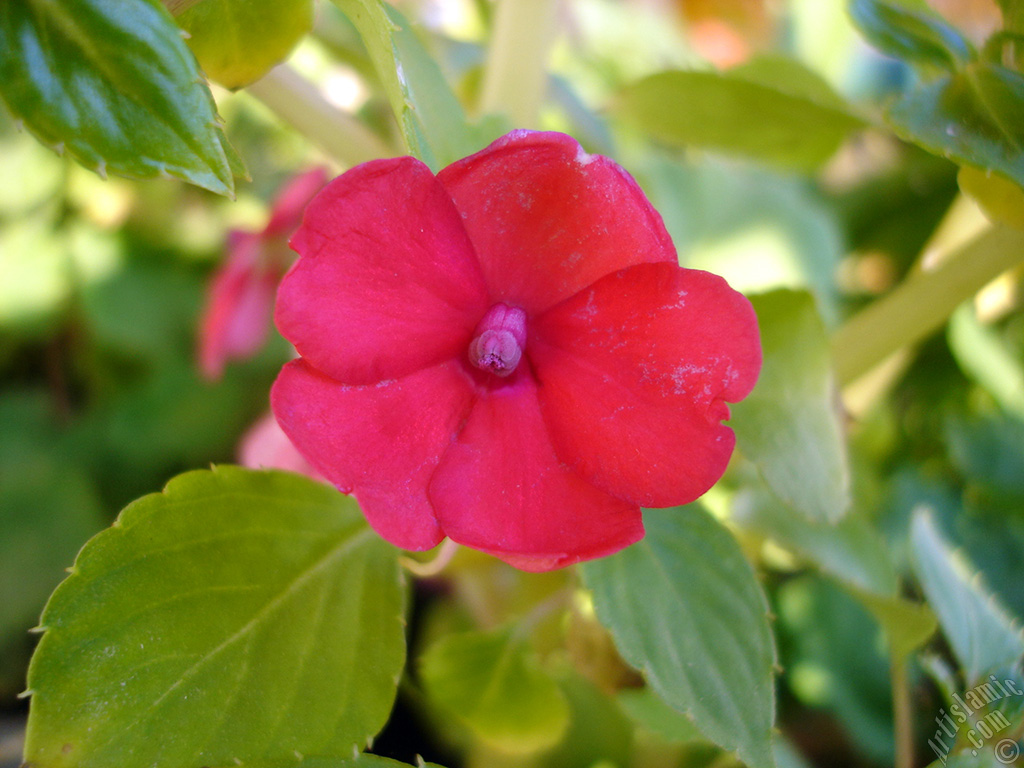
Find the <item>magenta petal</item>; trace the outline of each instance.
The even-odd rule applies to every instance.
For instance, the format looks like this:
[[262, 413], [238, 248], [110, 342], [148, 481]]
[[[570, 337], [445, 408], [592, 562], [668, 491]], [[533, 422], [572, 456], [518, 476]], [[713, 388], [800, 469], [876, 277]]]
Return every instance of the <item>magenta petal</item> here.
[[317, 167], [291, 179], [274, 200], [269, 220], [263, 232], [264, 237], [288, 237], [300, 226], [304, 209], [313, 197], [328, 181], [327, 168]]
[[474, 393], [467, 377], [458, 364], [450, 363], [424, 369], [403, 378], [367, 386], [345, 386], [321, 374], [300, 359], [285, 365], [271, 392], [272, 410], [287, 436], [318, 472], [345, 492], [354, 492], [371, 526], [387, 540], [404, 549], [421, 550], [434, 546], [444, 537], [426, 494], [427, 483], [471, 405]]
[[238, 447], [238, 461], [243, 466], [256, 469], [279, 469], [306, 475], [316, 479], [322, 479], [292, 444], [271, 413], [268, 413], [247, 430]]
[[557, 133], [514, 131], [480, 152], [443, 169], [438, 177], [462, 214], [467, 231], [477, 251], [492, 299], [524, 308], [529, 314], [537, 313], [570, 296], [605, 275], [635, 264], [654, 262], [677, 262], [676, 252], [660, 218], [631, 177], [618, 165], [603, 156], [587, 155], [571, 137]]
[[543, 571], [610, 554], [642, 538], [643, 530], [639, 507], [604, 493], [591, 485], [556, 459], [539, 409], [536, 386], [528, 375], [520, 374], [512, 385], [496, 388], [478, 400], [457, 440], [445, 453], [428, 489], [443, 530], [452, 540], [492, 554], [523, 570]]
[[412, 158], [373, 161], [353, 169], [333, 181], [308, 205], [303, 223], [291, 242], [301, 256], [280, 286], [275, 317], [280, 331], [317, 370], [349, 384], [366, 384], [399, 377], [454, 357], [464, 357], [476, 324], [489, 306], [479, 267], [459, 217], [450, 199], [426, 166]]
[[217, 272], [210, 285], [200, 326], [199, 343], [199, 363], [201, 372], [209, 379], [219, 379], [228, 360], [248, 357], [258, 351], [267, 337], [275, 290], [281, 273], [267, 264], [262, 252], [264, 243], [259, 235], [246, 232], [232, 231], [229, 236], [229, 251], [226, 262]]
[[761, 355], [756, 317], [749, 302], [717, 275], [668, 265], [640, 265], [607, 277], [535, 320], [529, 353], [540, 385], [542, 410], [559, 456], [602, 489], [645, 506], [669, 506], [693, 501], [715, 483], [724, 471], [736, 442], [731, 429], [719, 423], [730, 415], [726, 403], [741, 400], [754, 386], [760, 369]]

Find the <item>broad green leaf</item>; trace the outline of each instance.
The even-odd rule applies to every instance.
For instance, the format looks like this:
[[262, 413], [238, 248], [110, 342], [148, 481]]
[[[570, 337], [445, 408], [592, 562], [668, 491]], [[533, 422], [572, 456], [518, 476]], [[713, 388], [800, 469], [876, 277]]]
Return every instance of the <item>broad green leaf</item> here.
[[842, 583], [870, 592], [895, 595], [898, 585], [895, 571], [886, 553], [884, 540], [880, 534], [863, 516], [851, 514], [835, 524], [811, 520], [778, 501], [770, 493], [745, 490], [735, 497], [732, 509], [732, 518], [737, 525], [771, 539], [800, 558]]
[[928, 64], [950, 69], [969, 60], [973, 54], [971, 43], [922, 0], [850, 0], [849, 11], [854, 22], [869, 41], [885, 54], [913, 62]]
[[844, 585], [849, 593], [871, 612], [877, 622], [885, 629], [890, 653], [896, 658], [903, 658], [922, 646], [933, 636], [939, 624], [934, 613], [927, 604], [914, 602], [898, 596], [869, 592], [850, 585]]
[[80, 553], [70, 576], [54, 593], [41, 620], [45, 631], [30, 666], [28, 684], [32, 696], [24, 759], [40, 768], [148, 768], [153, 765], [190, 766], [294, 762], [296, 753], [350, 756], [383, 726], [391, 707], [404, 660], [404, 592], [396, 552], [368, 528], [354, 500], [322, 484], [296, 475], [224, 467], [180, 475], [161, 493], [142, 498], [125, 508], [113, 527], [93, 538]]
[[889, 106], [886, 116], [894, 131], [902, 138], [956, 162], [1002, 173], [1019, 185], [1024, 185], [1024, 75], [998, 65], [976, 60], [959, 70], [930, 81], [913, 84]]
[[669, 71], [649, 76], [629, 86], [621, 96], [616, 106], [618, 113], [658, 139], [677, 146], [702, 148], [751, 157], [758, 160], [803, 170], [814, 170], [831, 156], [850, 132], [862, 126], [862, 122], [847, 111], [842, 101], [823, 80], [794, 62], [770, 61], [750, 64], [737, 71], [724, 74], [696, 71]]
[[236, 89], [257, 80], [288, 55], [293, 48], [313, 26], [313, 0], [204, 0], [177, 16], [177, 23], [189, 33], [188, 45], [209, 77], [227, 88]]
[[984, 326], [978, 319], [971, 304], [965, 302], [951, 316], [948, 328], [949, 345], [958, 363], [965, 373], [980, 384], [1008, 412], [1024, 420], [1024, 366], [1017, 352], [1004, 343], [994, 329]]
[[409, 151], [435, 171], [481, 148], [489, 141], [504, 132], [505, 126], [496, 121], [488, 121], [477, 127], [468, 125], [462, 106], [446, 81], [436, 61], [425, 49], [408, 22], [398, 11], [380, 0], [333, 0], [357, 28], [381, 79]]
[[911, 540], [914, 568], [929, 603], [934, 608], [945, 635], [964, 670], [967, 683], [972, 685], [992, 668], [1015, 663], [1024, 653], [1024, 636], [1019, 625], [988, 591], [978, 576], [975, 568], [957, 551], [950, 547], [938, 530], [930, 511], [923, 507], [914, 514], [911, 531]]
[[849, 515], [834, 525], [809, 520], [781, 503], [770, 494], [746, 491], [737, 495], [733, 505], [733, 518], [738, 524], [773, 540], [836, 581], [871, 612], [885, 630], [891, 651], [901, 657], [920, 647], [936, 630], [936, 616], [925, 606], [899, 597], [897, 575], [888, 557], [884, 539], [863, 516]]
[[537, 757], [534, 765], [538, 768], [603, 768], [607, 766], [626, 766], [630, 764], [633, 730], [632, 725], [612, 698], [587, 678], [576, 672], [568, 672], [560, 682], [560, 687], [568, 702], [571, 714], [569, 727], [563, 739], [557, 746]]
[[636, 689], [632, 688], [621, 690], [616, 697], [618, 703], [634, 722], [652, 732], [670, 744], [704, 740], [704, 736], [685, 715], [669, 706], [648, 687]]
[[426, 694], [490, 745], [505, 752], [514, 754], [534, 752], [555, 745], [564, 733], [569, 721], [568, 705], [557, 684], [531, 658], [524, 639], [511, 628], [488, 632], [469, 632], [447, 635], [430, 647], [420, 660], [420, 676]]
[[113, 4], [104, 0], [9, 0], [0, 4], [0, 94], [13, 114], [45, 144], [72, 157], [103, 176], [108, 172], [135, 178], [175, 177], [225, 195], [233, 195], [232, 151], [219, 124], [212, 96], [171, 17], [156, 0], [125, 0]]
[[744, 401], [733, 406], [732, 424], [740, 448], [757, 466], [769, 487], [780, 499], [810, 520], [834, 522], [841, 518], [849, 505], [849, 480], [845, 448], [838, 420], [827, 337], [811, 296], [805, 292], [775, 291], [751, 299], [758, 316], [764, 354], [763, 366], [757, 386]]
[[992, 221], [1020, 229], [1024, 229], [1024, 189], [1000, 174], [995, 174], [965, 165], [960, 169], [957, 178], [960, 189], [979, 204], [985, 213]]
[[592, 590], [597, 616], [610, 631], [622, 656], [644, 674], [649, 684], [664, 701], [687, 716], [706, 737], [755, 768], [772, 765], [772, 730], [774, 719], [773, 671], [775, 655], [765, 598], [753, 571], [732, 535], [700, 507], [693, 505], [680, 508], [645, 512], [646, 538], [612, 557], [588, 563], [582, 568], [587, 586]]

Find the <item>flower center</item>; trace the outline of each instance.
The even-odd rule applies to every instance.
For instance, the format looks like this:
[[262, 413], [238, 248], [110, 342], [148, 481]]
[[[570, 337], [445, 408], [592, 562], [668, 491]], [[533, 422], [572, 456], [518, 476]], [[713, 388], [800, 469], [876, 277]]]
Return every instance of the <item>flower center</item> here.
[[488, 311], [478, 325], [468, 350], [470, 362], [477, 367], [501, 377], [509, 376], [516, 368], [521, 358], [526, 339], [526, 314], [522, 309], [498, 303]]

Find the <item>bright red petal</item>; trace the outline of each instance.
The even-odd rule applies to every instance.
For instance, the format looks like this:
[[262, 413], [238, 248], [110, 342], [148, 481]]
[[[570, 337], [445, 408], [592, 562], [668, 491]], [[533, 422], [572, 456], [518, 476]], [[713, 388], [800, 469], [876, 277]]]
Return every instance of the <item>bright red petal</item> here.
[[464, 357], [475, 325], [489, 306], [478, 264], [455, 207], [427, 167], [411, 157], [365, 163], [334, 180], [308, 205], [303, 223], [291, 242], [301, 256], [280, 287], [275, 318], [282, 333], [315, 368], [338, 380], [352, 384], [367, 384], [402, 376], [455, 357]]
[[428, 480], [472, 404], [473, 391], [468, 378], [456, 362], [424, 369], [401, 379], [368, 386], [346, 386], [318, 373], [301, 359], [285, 365], [270, 394], [273, 412], [284, 432], [315, 469], [344, 492], [354, 492], [371, 526], [384, 538], [404, 549], [423, 550], [434, 546], [444, 538], [426, 494]]
[[443, 169], [437, 177], [454, 200], [475, 247], [493, 300], [520, 306], [532, 315], [568, 298], [601, 277], [631, 265], [654, 262], [677, 262], [676, 252], [660, 218], [628, 173], [606, 157], [587, 155], [571, 137], [557, 133], [514, 131], [480, 152]]
[[428, 489], [444, 532], [454, 541], [490, 553], [523, 570], [538, 571], [548, 570], [612, 553], [642, 538], [643, 530], [639, 507], [608, 495], [588, 483], [557, 460], [539, 410], [536, 385], [526, 374], [517, 376], [515, 383], [494, 389], [478, 400], [457, 440], [444, 455]]
[[736, 442], [732, 430], [719, 423], [730, 416], [726, 402], [737, 402], [752, 390], [760, 370], [761, 354], [756, 318], [750, 303], [717, 275], [668, 265], [640, 265], [602, 279], [533, 322], [529, 352], [540, 386], [542, 410], [559, 456], [602, 489], [645, 506], [669, 506], [693, 501], [714, 484], [724, 471]]

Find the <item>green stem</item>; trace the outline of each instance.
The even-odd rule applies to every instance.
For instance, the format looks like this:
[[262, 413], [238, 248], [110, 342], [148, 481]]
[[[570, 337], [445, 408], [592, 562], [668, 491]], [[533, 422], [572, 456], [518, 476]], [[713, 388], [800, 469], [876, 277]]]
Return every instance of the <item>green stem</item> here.
[[893, 691], [893, 699], [895, 742], [895, 768], [913, 768], [914, 764], [913, 714], [905, 657], [897, 657], [894, 652], [891, 667], [891, 679]]
[[376, 158], [393, 156], [397, 153], [355, 117], [328, 103], [315, 85], [286, 64], [272, 70], [261, 79], [246, 88], [247, 92], [262, 102], [281, 119], [317, 145], [341, 165], [348, 167]]
[[482, 88], [480, 107], [483, 114], [502, 113], [508, 116], [518, 128], [532, 128], [537, 127], [539, 108], [545, 94], [548, 79], [546, 65], [551, 45], [554, 40], [560, 0], [501, 0], [497, 8]]
[[913, 274], [891, 292], [848, 320], [832, 337], [832, 347], [838, 383], [843, 387], [866, 373], [892, 353], [908, 345], [921, 341], [943, 324], [961, 302], [971, 297], [985, 285], [1008, 269], [1024, 262], [1024, 232], [997, 226], [986, 230], [951, 255], [934, 269]]

